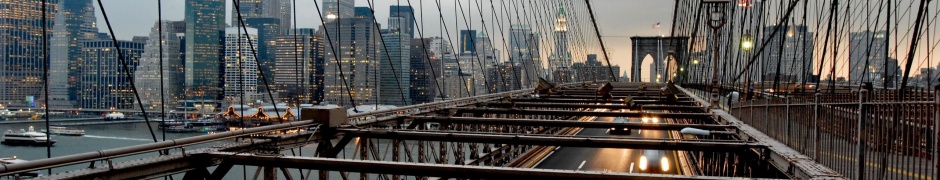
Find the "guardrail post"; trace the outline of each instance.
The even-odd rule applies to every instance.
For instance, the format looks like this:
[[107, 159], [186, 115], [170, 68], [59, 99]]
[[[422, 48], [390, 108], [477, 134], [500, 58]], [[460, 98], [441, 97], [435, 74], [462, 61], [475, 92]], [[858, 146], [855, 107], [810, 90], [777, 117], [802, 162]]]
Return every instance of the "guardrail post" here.
[[785, 99], [786, 104], [785, 109], [785, 121], [786, 125], [785, 141], [785, 144], [789, 146], [793, 145], [790, 142], [791, 138], [790, 137], [791, 127], [790, 108], [791, 103], [790, 102], [790, 98], [788, 97], [786, 98]]
[[867, 146], [864, 137], [867, 135], [863, 135], [866, 129], [866, 122], [867, 112], [866, 114], [868, 100], [868, 96], [869, 90], [862, 88], [858, 93], [859, 98], [858, 109], [858, 122], [856, 135], [857, 145], [857, 160], [856, 179], [860, 180], [865, 179], [865, 164], [867, 161], [865, 157]]
[[934, 132], [933, 142], [934, 144], [932, 152], [933, 154], [934, 167], [933, 170], [934, 176], [933, 174], [933, 179], [940, 180], [940, 150], [940, 134], [940, 84], [934, 90], [935, 97], [934, 98], [935, 107]]
[[819, 121], [818, 123], [819, 118], [820, 102], [820, 98], [821, 94], [817, 92], [818, 93], [815, 93], [814, 107], [813, 124], [813, 137], [814, 141], [813, 146], [813, 159], [818, 161], [819, 154], [819, 146], [818, 146], [820, 139], [820, 135], [819, 137], [820, 132]]

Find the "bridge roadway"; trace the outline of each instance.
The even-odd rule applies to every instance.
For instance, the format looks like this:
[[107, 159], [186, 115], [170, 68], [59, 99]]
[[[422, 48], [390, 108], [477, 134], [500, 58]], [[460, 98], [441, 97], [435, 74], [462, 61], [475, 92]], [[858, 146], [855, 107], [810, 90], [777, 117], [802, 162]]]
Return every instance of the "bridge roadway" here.
[[[555, 151], [536, 166], [536, 168], [547, 169], [570, 170], [613, 172], [633, 173], [642, 172], [639, 168], [639, 160], [645, 150], [639, 149], [607, 148], [562, 147], [558, 147]], [[608, 129], [596, 128], [585, 128], [575, 136], [601, 137], [608, 136], [638, 138], [661, 139], [669, 138], [667, 131], [661, 130], [635, 130], [629, 135], [609, 135]], [[669, 160], [669, 170], [661, 173], [666, 174], [679, 174], [678, 160], [675, 155], [675, 151], [665, 150], [666, 156]], [[611, 122], [614, 118], [612, 117], [600, 117], [593, 120]], [[638, 122], [638, 118], [630, 118], [629, 122]]]
[[[394, 174], [428, 177], [473, 178], [520, 178], [547, 177], [554, 174], [582, 178], [605, 177], [609, 179], [730, 179], [726, 177], [677, 175], [676, 156], [668, 150], [705, 151], [757, 153], [767, 158], [745, 157], [755, 162], [762, 161], [757, 166], [765, 166], [776, 174], [783, 170], [791, 177], [800, 178], [841, 177], [837, 174], [819, 173], [819, 169], [826, 169], [741, 123], [722, 111], [714, 112], [723, 119], [722, 126], [732, 126], [739, 137], [731, 140], [664, 140], [670, 136], [661, 131], [634, 130], [635, 136], [608, 136], [604, 127], [598, 127], [598, 122], [579, 125], [587, 128], [578, 133], [577, 137], [527, 134], [527, 129], [547, 129], [538, 124], [466, 126], [443, 125], [448, 131], [406, 130], [389, 130], [387, 125], [402, 126], [409, 117], [435, 115], [469, 117], [474, 114], [484, 114], [488, 117], [551, 118], [540, 114], [510, 116], [499, 115], [510, 111], [490, 109], [472, 113], [450, 114], [472, 107], [479, 107], [479, 103], [505, 100], [538, 99], [527, 96], [532, 90], [515, 91], [412, 106], [385, 111], [351, 115], [328, 120], [315, 117], [304, 118], [318, 120], [296, 121], [286, 123], [116, 149], [106, 150], [0, 166], [0, 176], [74, 164], [91, 162], [94, 168], [74, 171], [52, 176], [82, 179], [96, 177], [158, 177], [170, 174], [185, 173], [187, 177], [223, 177], [233, 165], [264, 166], [266, 179], [278, 169], [315, 169], [323, 171], [350, 171], [363, 173]], [[468, 160], [463, 156], [468, 152], [479, 152], [472, 147], [496, 145], [504, 144], [520, 147], [524, 145], [551, 146], [564, 146], [541, 164], [559, 164], [563, 166], [531, 169], [450, 165], [455, 159]], [[150, 158], [153, 162], [135, 161], [121, 162], [111, 165], [110, 160], [136, 154], [176, 149], [193, 145], [244, 136], [249, 134], [286, 132], [310, 126], [319, 127], [313, 132], [290, 133], [262, 139], [235, 147], [188, 151], [182, 156], [178, 153]], [[665, 149], [671, 161], [669, 174], [629, 173], [637, 168], [636, 161], [643, 151], [624, 149]], [[346, 145], [354, 139], [358, 142], [358, 138], [404, 140], [401, 145], [393, 144], [391, 161], [380, 154], [389, 153], [370, 143], [360, 144], [359, 152]], [[316, 142], [318, 157], [288, 156], [284, 154], [269, 156], [271, 150], [298, 148], [282, 146], [300, 146]], [[552, 110], [562, 116], [601, 116], [600, 121], [611, 121], [613, 117], [626, 115], [637, 116], [644, 115], [635, 113], [613, 114], [579, 111], [562, 108], [539, 108]], [[504, 164], [519, 152], [519, 148], [493, 150], [496, 155], [480, 157], [497, 166]], [[687, 118], [704, 120], [700, 123], [711, 123], [710, 116], [696, 113], [675, 113], [673, 118]], [[409, 141], [426, 141], [417, 147], [418, 157], [411, 161], [415, 143], [403, 144]], [[353, 153], [353, 157], [336, 159], [338, 153]], [[94, 166], [94, 161], [107, 160], [107, 166]], [[694, 103], [701, 107], [704, 101], [693, 96]], [[409, 156], [398, 158], [398, 150], [404, 150]], [[431, 157], [438, 157], [444, 160], [433, 164]], [[571, 167], [581, 166], [582, 171], [570, 171]], [[250, 151], [262, 154], [235, 154]], [[568, 158], [566, 161], [552, 159], [557, 157]], [[454, 152], [442, 147], [455, 147]], [[649, 114], [663, 117], [670, 114]], [[768, 177], [787, 177], [782, 175], [771, 175]], [[628, 162], [634, 162], [634, 167], [630, 168]], [[648, 128], [664, 128], [659, 125]], [[215, 166], [214, 172], [207, 171]], [[626, 137], [651, 138], [640, 139]], [[185, 162], [202, 162], [197, 164]], [[371, 126], [386, 123], [382, 126]]]

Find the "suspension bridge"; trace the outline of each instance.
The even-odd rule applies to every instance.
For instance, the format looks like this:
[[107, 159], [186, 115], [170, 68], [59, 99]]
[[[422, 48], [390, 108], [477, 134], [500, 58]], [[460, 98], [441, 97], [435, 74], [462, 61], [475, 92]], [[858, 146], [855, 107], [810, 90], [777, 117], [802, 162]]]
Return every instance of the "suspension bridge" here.
[[[257, 35], [253, 37], [241, 6], [248, 1], [232, 0], [234, 53], [225, 63], [236, 80], [220, 89], [204, 89], [188, 95], [217, 92], [232, 104], [251, 102], [331, 103], [336, 105], [299, 107], [297, 119], [277, 119], [270, 125], [160, 141], [151, 130], [152, 143], [0, 165], [0, 175], [16, 178], [38, 171], [47, 173], [34, 179], [355, 179], [844, 179], [940, 179], [937, 149], [940, 123], [940, 93], [932, 53], [940, 39], [935, 36], [938, 5], [928, 0], [811, 1], [803, 0], [697, 0], [662, 2], [672, 4], [671, 28], [666, 35], [631, 37], [629, 77], [621, 78], [608, 49], [612, 37], [600, 34], [613, 17], [597, 15], [601, 1], [472, 0], [451, 2], [398, 1], [392, 6], [387, 30], [380, 27], [374, 0], [353, 9], [352, 1], [337, 0], [313, 1], [312, 7], [299, 7], [297, 2], [289, 3], [293, 13], [315, 13], [320, 31], [313, 32], [317, 57], [276, 56], [299, 67], [284, 69], [266, 67]], [[126, 109], [84, 109], [93, 112], [143, 113], [146, 122], [153, 121], [148, 117], [162, 113], [140, 104]], [[110, 22], [106, 24], [119, 55], [123, 56]], [[380, 104], [400, 104], [390, 109], [360, 109]], [[141, 102], [138, 87], [129, 83], [137, 102]], [[82, 111], [76, 108], [49, 108], [45, 111]], [[482, 36], [465, 37], [476, 27]], [[298, 40], [298, 31], [283, 37]], [[281, 92], [294, 90], [292, 96], [280, 97]], [[97, 1], [106, 21], [105, 7]], [[616, 14], [630, 17], [629, 11]]]

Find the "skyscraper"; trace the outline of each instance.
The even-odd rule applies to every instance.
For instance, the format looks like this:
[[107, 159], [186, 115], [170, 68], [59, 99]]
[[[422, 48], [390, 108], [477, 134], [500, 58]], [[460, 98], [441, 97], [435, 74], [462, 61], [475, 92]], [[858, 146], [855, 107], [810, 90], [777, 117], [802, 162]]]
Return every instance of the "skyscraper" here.
[[520, 79], [521, 87], [528, 87], [538, 79], [539, 73], [541, 70], [541, 62], [538, 51], [539, 45], [537, 34], [532, 33], [531, 28], [525, 24], [517, 24], [511, 25], [509, 42], [510, 44], [510, 62], [521, 64], [523, 67], [516, 67], [521, 69], [523, 73]]
[[[161, 59], [160, 52], [161, 41], [157, 21], [151, 29], [149, 39], [144, 46], [144, 51], [140, 58], [139, 63], [134, 74], [135, 80], [143, 105], [148, 108], [157, 111], [161, 111], [160, 108], [165, 107], [169, 110], [175, 109], [178, 100], [185, 98], [183, 90], [183, 72], [184, 68], [183, 63], [183, 52], [185, 51], [182, 36], [185, 32], [185, 22], [181, 21], [164, 21], [162, 37], [163, 54]], [[165, 106], [162, 105], [163, 101], [167, 102]], [[161, 76], [163, 85], [161, 91]], [[162, 60], [162, 73], [161, 70], [161, 62]], [[161, 102], [161, 93], [163, 98]]]
[[222, 49], [221, 38], [225, 25], [225, 15], [224, 8], [226, 4], [224, 0], [187, 0], [185, 8], [186, 35], [185, 36], [185, 88], [187, 99], [194, 100], [220, 100], [222, 91], [222, 58], [220, 54]]
[[409, 95], [414, 103], [411, 104], [418, 104], [432, 102], [438, 95], [439, 91], [436, 85], [434, 76], [439, 74], [432, 75], [432, 69], [439, 70], [440, 66], [433, 66], [440, 64], [439, 60], [430, 57], [430, 53], [427, 47], [431, 42], [431, 38], [419, 38], [411, 40], [410, 55], [410, 61], [411, 71], [409, 84], [410, 90]]
[[390, 6], [390, 18], [395, 17], [402, 18], [395, 21], [389, 21], [389, 29], [398, 29], [403, 34], [408, 34], [409, 39], [413, 38], [415, 33], [414, 14], [412, 6], [398, 6], [392, 5], [394, 6]]
[[549, 67], [553, 80], [557, 82], [571, 82], [573, 72], [571, 72], [571, 54], [568, 48], [567, 27], [566, 13], [564, 7], [565, 6], [560, 6], [557, 12], [554, 31], [554, 36], [555, 47], [554, 51], [549, 58]]
[[458, 50], [460, 55], [475, 55], [477, 54], [476, 47], [477, 38], [477, 34], [476, 30], [460, 30], [460, 45]]
[[[387, 29], [383, 31], [382, 37], [384, 44], [381, 51], [385, 51], [381, 63], [379, 61], [381, 78], [380, 79], [380, 100], [381, 104], [395, 105], [400, 106], [409, 105], [411, 102], [408, 87], [410, 83], [409, 72], [411, 71], [410, 62], [410, 46], [411, 40], [408, 35], [395, 29]], [[401, 19], [400, 17], [393, 17], [389, 19], [390, 24]]]
[[[130, 109], [134, 108], [135, 99], [128, 75], [124, 70], [117, 50], [111, 40], [94, 40], [92, 41], [83, 41], [82, 52], [83, 63], [81, 67], [80, 92], [79, 108], [94, 109]], [[121, 48], [121, 52], [130, 72], [134, 72], [141, 54], [144, 50], [144, 42], [119, 40], [118, 42]], [[131, 73], [130, 77], [135, 76]]]
[[[279, 25], [280, 21], [276, 18], [249, 18], [245, 20], [247, 27], [255, 28], [258, 31], [257, 38], [252, 38], [251, 40], [257, 43], [255, 54], [256, 52], [258, 57], [258, 62], [261, 67], [264, 77], [258, 76], [258, 83], [261, 83], [259, 87], [259, 92], [266, 93], [267, 91], [263, 80], [266, 79], [271, 88], [275, 88], [273, 81], [275, 61], [274, 57], [275, 55], [275, 49], [276, 43], [275, 39], [281, 30]], [[252, 53], [251, 50], [245, 53]]]
[[354, 11], [355, 1], [353, 0], [324, 0], [323, 3], [323, 9], [322, 7], [323, 14], [326, 18], [326, 24], [340, 18], [351, 18], [355, 15]]
[[[325, 26], [330, 43], [326, 43], [325, 51], [324, 72], [325, 100], [345, 107], [378, 103], [378, 62], [380, 57], [379, 44], [381, 36], [374, 26], [375, 25], [371, 10], [366, 7], [356, 7], [354, 16], [348, 17], [343, 17], [329, 21]], [[356, 104], [351, 104], [350, 95], [355, 100]]]
[[77, 99], [77, 95], [78, 87], [76, 83], [79, 78], [80, 72], [77, 71], [82, 62], [81, 55], [81, 41], [94, 40], [97, 34], [96, 21], [94, 11], [94, 7], [91, 0], [71, 0], [69, 1], [59, 1], [54, 24], [52, 28], [53, 33], [50, 43], [50, 72], [49, 76], [50, 90], [50, 107], [57, 108], [70, 108], [74, 106]]
[[571, 64], [571, 54], [568, 48], [567, 30], [568, 30], [567, 26], [566, 17], [564, 6], [560, 6], [556, 16], [556, 20], [554, 32], [555, 38], [555, 47], [553, 55], [554, 57], [551, 58], [550, 66], [554, 66], [555, 68], [562, 67], [569, 67]]
[[225, 29], [224, 48], [224, 92], [225, 100], [230, 102], [237, 103], [242, 101], [247, 102], [258, 100], [262, 98], [258, 92], [258, 67], [256, 61], [256, 56], [252, 53], [252, 47], [257, 47], [258, 42], [256, 41], [258, 34], [258, 30], [254, 28], [230, 27]]
[[[620, 72], [620, 66], [614, 65], [609, 67], [598, 61], [596, 54], [588, 54], [586, 62], [579, 62], [575, 63], [571, 66], [572, 74], [574, 82], [595, 81], [607, 81], [611, 80], [610, 71]], [[618, 77], [613, 77], [616, 79], [620, 79], [619, 75]]]
[[274, 80], [278, 96], [281, 102], [298, 102], [302, 104], [313, 103], [317, 103], [322, 97], [322, 80], [323, 66], [322, 45], [319, 37], [315, 36], [315, 31], [311, 28], [303, 28], [297, 30], [296, 34], [281, 35], [276, 38], [276, 46]]
[[0, 1], [0, 16], [4, 20], [0, 20], [0, 105], [7, 107], [41, 107], [42, 104], [36, 104], [37, 100], [42, 97], [43, 87], [42, 79], [44, 59], [43, 49], [44, 47], [43, 36], [52, 37], [53, 24], [58, 1], [49, 1], [46, 5], [47, 11], [46, 32], [42, 32], [42, 14], [40, 10], [43, 4], [38, 0], [22, 0], [20, 1]]
[[239, 0], [239, 9], [231, 8], [231, 19], [230, 24], [233, 26], [240, 26], [238, 20], [238, 15], [235, 13], [241, 12], [241, 17], [245, 20], [252, 18], [272, 18], [276, 19], [278, 28], [276, 34], [278, 35], [283, 34], [287, 34], [291, 27], [292, 21], [292, 17], [291, 0]]
[[854, 84], [859, 84], [865, 82], [871, 82], [876, 86], [882, 86], [887, 81], [885, 71], [887, 64], [888, 49], [886, 47], [885, 31], [879, 31], [875, 32], [869, 31], [864, 31], [860, 32], [854, 32], [850, 33], [849, 40], [849, 83]]
[[[758, 72], [763, 72], [761, 78], [751, 78], [764, 81], [772, 81], [779, 80], [779, 82], [801, 82], [813, 76], [813, 61], [812, 57], [813, 53], [813, 33], [808, 31], [807, 27], [803, 25], [792, 25], [788, 26], [769, 26], [764, 28], [764, 39], [770, 41], [761, 55], [763, 63], [760, 70], [751, 70]], [[781, 28], [776, 36], [770, 37], [775, 28]], [[779, 79], [775, 76], [779, 75]]]

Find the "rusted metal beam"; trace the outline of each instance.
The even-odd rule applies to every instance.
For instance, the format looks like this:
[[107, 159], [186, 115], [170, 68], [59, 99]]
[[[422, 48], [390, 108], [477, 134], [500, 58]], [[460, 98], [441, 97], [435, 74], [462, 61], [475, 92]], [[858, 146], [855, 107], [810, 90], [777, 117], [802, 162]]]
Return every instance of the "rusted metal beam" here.
[[541, 103], [521, 102], [515, 103], [499, 102], [496, 103], [482, 103], [478, 104], [488, 107], [508, 108], [513, 107], [528, 107], [551, 108], [586, 108], [609, 109], [615, 110], [622, 109], [632, 109], [636, 110], [640, 109], [647, 110], [662, 110], [685, 111], [698, 111], [703, 112], [705, 107], [697, 106], [679, 106], [657, 105], [642, 105], [642, 107], [634, 107], [621, 104], [575, 104], [553, 103]]
[[[611, 100], [599, 99], [582, 99], [560, 98], [534, 98], [530, 99], [513, 99], [512, 102], [533, 102], [556, 103], [618, 103], [622, 104], [625, 102], [621, 99], [616, 98]], [[695, 101], [672, 101], [650, 100], [638, 100], [636, 99], [632, 101], [636, 104], [649, 104], [672, 105], [686, 105], [688, 106], [695, 105]]]
[[[642, 94], [631, 94], [611, 93], [614, 99], [621, 99], [627, 96], [631, 97], [635, 100], [665, 100], [669, 98], [658, 93], [640, 95]], [[544, 95], [540, 97], [545, 98], [549, 98], [570, 99], [589, 99], [602, 98], [604, 95], [586, 94], [555, 94], [551, 95]], [[679, 95], [678, 101], [692, 101], [692, 99], [687, 96], [683, 95]]]
[[694, 128], [706, 130], [725, 130], [735, 128], [734, 126], [726, 125], [698, 124], [657, 123], [644, 123], [630, 122], [624, 123], [610, 122], [588, 121], [549, 120], [533, 119], [518, 119], [496, 118], [455, 117], [443, 117], [421, 116], [411, 117], [413, 120], [412, 124], [430, 122], [444, 123], [467, 124], [500, 125], [538, 126], [559, 127], [603, 128], [624, 128], [650, 130], [680, 130], [684, 128]]
[[132, 146], [71, 155], [38, 160], [21, 163], [0, 166], [0, 176], [57, 167], [106, 159], [121, 157], [179, 147], [221, 140], [241, 136], [264, 132], [299, 128], [315, 124], [311, 119], [307, 121], [296, 121], [279, 124], [246, 129], [234, 131], [221, 132], [214, 134], [190, 137]]
[[621, 173], [581, 171], [515, 168], [474, 166], [418, 163], [370, 161], [324, 158], [285, 156], [276, 157], [268, 156], [257, 156], [228, 153], [207, 153], [208, 157], [226, 159], [241, 165], [262, 166], [274, 166], [286, 168], [311, 169], [317, 169], [323, 171], [333, 171], [384, 174], [393, 174], [417, 176], [444, 177], [467, 179], [608, 179], [612, 180], [633, 179], [734, 179], [737, 178], [706, 176], [692, 176], [657, 174]]
[[645, 117], [668, 118], [678, 118], [701, 119], [711, 118], [713, 114], [707, 113], [683, 113], [661, 112], [609, 112], [587, 111], [576, 111], [554, 110], [541, 110], [519, 109], [491, 108], [452, 108], [459, 113], [477, 113], [500, 114], [536, 115], [551, 115], [574, 116], [588, 116], [611, 117]]
[[674, 150], [701, 151], [728, 152], [738, 152], [752, 148], [762, 148], [767, 146], [754, 142], [734, 141], [700, 140], [696, 141], [668, 139], [636, 139], [589, 137], [557, 136], [543, 135], [505, 135], [487, 134], [453, 133], [418, 131], [373, 130], [366, 129], [338, 129], [347, 136], [351, 136], [367, 138], [394, 139], [436, 141], [465, 142], [506, 144], [555, 146], [572, 147], [615, 148]]

